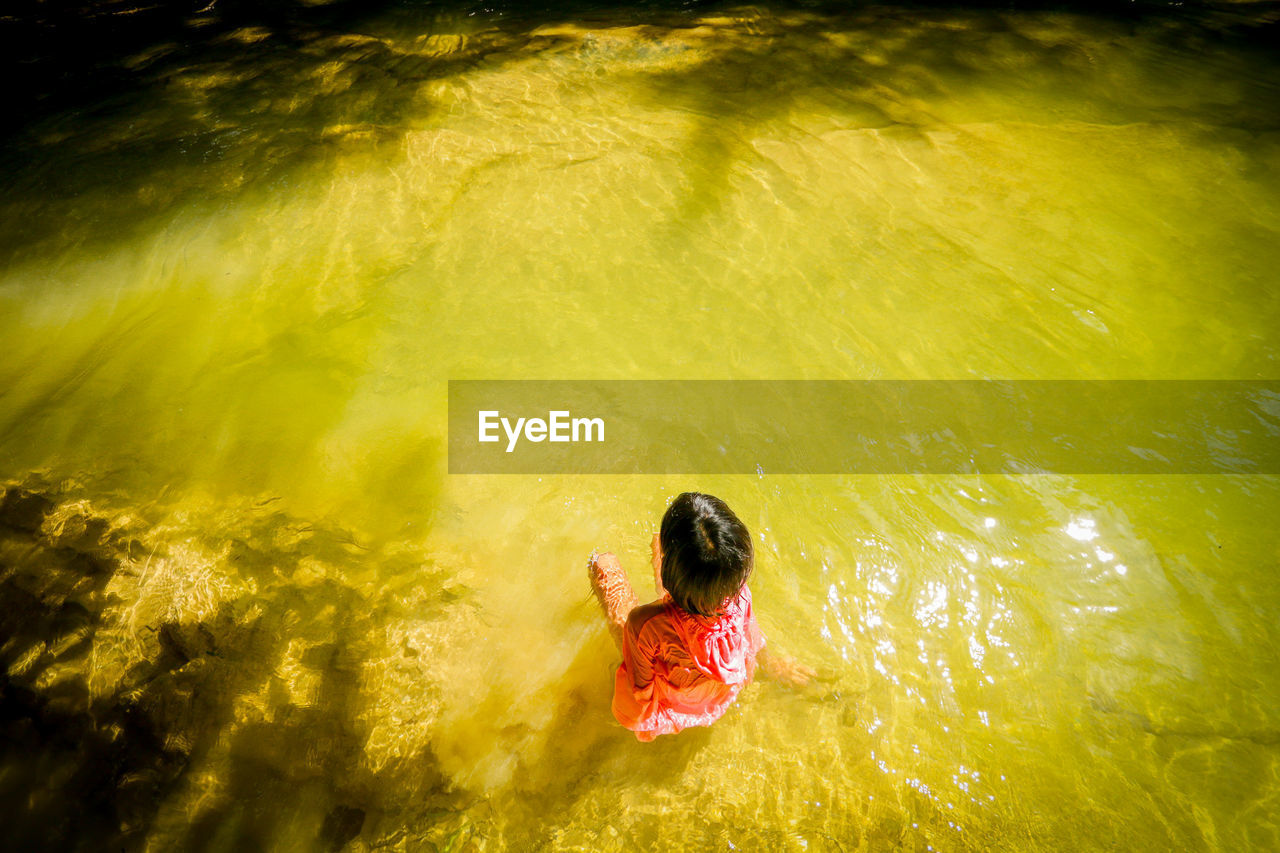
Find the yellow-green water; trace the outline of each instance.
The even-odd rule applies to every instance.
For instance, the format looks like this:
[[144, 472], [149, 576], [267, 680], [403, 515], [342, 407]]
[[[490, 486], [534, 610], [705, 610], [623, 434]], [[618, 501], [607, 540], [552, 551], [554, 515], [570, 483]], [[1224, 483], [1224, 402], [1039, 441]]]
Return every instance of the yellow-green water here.
[[[10, 484], [0, 528], [8, 732], [0, 791], [19, 838], [213, 850], [274, 849], [1244, 850], [1280, 848], [1277, 479], [1262, 477], [471, 477], [446, 474], [446, 380], [500, 378], [1276, 378], [1280, 322], [1280, 142], [1274, 60], [1249, 35], [1271, 12], [1244, 10], [1199, 18], [873, 9], [837, 15], [753, 9], [632, 21], [621, 11], [495, 28], [493, 19], [396, 14], [283, 42], [268, 28], [238, 30], [190, 58], [166, 44], [128, 60], [148, 85], [100, 110], [47, 116], [26, 129], [0, 204], [0, 479]], [[639, 745], [608, 713], [615, 654], [585, 584], [584, 559], [594, 546], [614, 549], [641, 585], [649, 537], [669, 497], [690, 487], [724, 497], [757, 535], [756, 609], [770, 644], [818, 668], [822, 680], [799, 692], [761, 681], [714, 727]]]

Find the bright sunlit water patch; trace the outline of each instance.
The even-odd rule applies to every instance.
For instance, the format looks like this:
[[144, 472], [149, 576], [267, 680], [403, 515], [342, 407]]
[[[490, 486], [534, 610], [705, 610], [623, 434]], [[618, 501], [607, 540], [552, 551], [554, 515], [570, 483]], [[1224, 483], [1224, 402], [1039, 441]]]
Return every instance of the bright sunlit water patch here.
[[[871, 9], [836, 15], [754, 9], [633, 21], [618, 12], [517, 24], [401, 12], [284, 43], [269, 27], [237, 30], [190, 56], [163, 45], [128, 60], [147, 84], [109, 109], [45, 116], [10, 143], [0, 275], [0, 478], [10, 482], [2, 517], [5, 703], [42, 723], [24, 735], [37, 753], [3, 752], [0, 793], [23, 808], [17, 838], [44, 840], [87, 788], [93, 827], [153, 848], [418, 849], [1246, 850], [1278, 847], [1277, 481], [1261, 477], [464, 477], [445, 474], [447, 378], [1275, 378], [1277, 362], [1280, 195], [1275, 64], [1247, 35], [1265, 16], [1246, 11], [1198, 18]], [[639, 745], [608, 714], [614, 653], [585, 582], [584, 560], [593, 547], [614, 549], [642, 587], [649, 539], [669, 498], [688, 488], [724, 497], [757, 536], [756, 608], [770, 644], [820, 671], [803, 691], [761, 681], [714, 727]]]

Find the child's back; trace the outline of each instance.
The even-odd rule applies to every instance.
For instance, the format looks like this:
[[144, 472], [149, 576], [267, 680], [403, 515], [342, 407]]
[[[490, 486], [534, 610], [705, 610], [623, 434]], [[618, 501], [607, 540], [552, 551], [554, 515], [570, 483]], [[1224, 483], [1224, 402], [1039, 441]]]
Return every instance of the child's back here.
[[752, 543], [747, 529], [721, 500], [701, 493], [684, 493], [676, 498], [666, 512], [654, 544], [655, 583], [662, 598], [640, 607], [618, 560], [610, 554], [593, 557], [590, 568], [593, 585], [624, 657], [616, 673], [613, 709], [616, 718], [644, 741], [691, 726], [708, 725], [718, 719], [752, 677], [764, 640], [752, 613], [750, 590], [745, 586], [753, 567]]
[[616, 718], [642, 741], [652, 740], [656, 735], [674, 733], [691, 726], [708, 725], [720, 717], [754, 675], [757, 655], [764, 646], [764, 639], [752, 615], [750, 591], [744, 586], [738, 596], [726, 603], [723, 614], [714, 618], [697, 617], [683, 610], [669, 598], [633, 609], [623, 634], [623, 660], [616, 673], [612, 709]]

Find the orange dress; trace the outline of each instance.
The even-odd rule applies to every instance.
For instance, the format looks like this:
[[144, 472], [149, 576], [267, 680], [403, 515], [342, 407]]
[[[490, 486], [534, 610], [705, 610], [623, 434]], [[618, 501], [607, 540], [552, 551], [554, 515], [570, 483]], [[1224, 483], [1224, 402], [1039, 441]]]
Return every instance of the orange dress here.
[[766, 643], [752, 613], [750, 590], [745, 585], [737, 597], [728, 601], [721, 616], [710, 618], [694, 616], [673, 603], [669, 595], [658, 601], [632, 609], [623, 632], [623, 660], [616, 673], [612, 709], [616, 719], [643, 741], [651, 741], [658, 735], [676, 733], [687, 727], [709, 725], [720, 717], [754, 675], [757, 655]]

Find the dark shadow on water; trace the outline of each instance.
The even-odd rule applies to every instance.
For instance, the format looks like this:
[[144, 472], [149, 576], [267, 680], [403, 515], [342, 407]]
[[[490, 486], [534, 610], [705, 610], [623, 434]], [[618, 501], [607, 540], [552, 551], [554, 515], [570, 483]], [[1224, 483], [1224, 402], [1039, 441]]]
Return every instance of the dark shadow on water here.
[[[574, 19], [573, 8], [505, 4], [271, 0], [193, 0], [142, 5], [118, 0], [48, 0], [18, 4], [0, 19], [0, 161], [0, 268], [21, 259], [34, 244], [55, 252], [87, 241], [124, 239], [182, 203], [215, 207], [249, 189], [286, 197], [298, 189], [289, 179], [295, 167], [356, 147], [399, 138], [407, 109], [424, 115], [418, 84], [501, 59], [540, 23]], [[681, 14], [713, 4], [658, 2], [637, 11], [642, 18]], [[390, 30], [411, 38], [446, 37], [446, 45], [397, 44], [384, 37]]]
[[[180, 776], [185, 763], [181, 755], [165, 747], [163, 735], [137, 705], [126, 703], [93, 703], [84, 679], [65, 679], [42, 689], [39, 676], [48, 668], [82, 659], [101, 615], [104, 589], [115, 570], [109, 548], [99, 547], [105, 524], [56, 548], [33, 547], [45, 517], [56, 505], [45, 495], [9, 488], [0, 501], [0, 667], [7, 674], [0, 683], [0, 795], [6, 820], [6, 843], [17, 849], [97, 850], [105, 837], [128, 842], [137, 828], [148, 825], [163, 792]], [[77, 804], [75, 820], [67, 820], [71, 802]]]
[[275, 23], [270, 16], [234, 17], [213, 29], [174, 33], [169, 40], [137, 48], [135, 54], [100, 59], [104, 67], [82, 68], [61, 52], [32, 59], [56, 88], [65, 77], [57, 72], [64, 63], [72, 65], [66, 76], [97, 82], [92, 86], [34, 96], [34, 103], [9, 107], [18, 120], [0, 143], [0, 215], [7, 224], [0, 242], [0, 265], [14, 261], [35, 243], [53, 251], [95, 239], [121, 240], [152, 225], [156, 217], [185, 204], [210, 211], [248, 189], [285, 198], [297, 190], [290, 177], [296, 166], [398, 136], [400, 118], [422, 81], [460, 71], [482, 58], [484, 50], [431, 55], [405, 53], [362, 33], [355, 20], [370, 13], [352, 2], [344, 14]]
[[[1111, 13], [1088, 6], [1072, 6], [1073, 15], [1032, 17], [1002, 5], [977, 4], [843, 8], [827, 3], [823, 12], [786, 19], [747, 20], [724, 38], [712, 40], [695, 67], [633, 71], [630, 79], [653, 107], [680, 110], [694, 123], [684, 159], [685, 189], [669, 225], [679, 233], [695, 229], [731, 194], [730, 181], [748, 168], [778, 187], [795, 182], [793, 177], [753, 146], [758, 137], [769, 138], [796, 107], [839, 128], [869, 131], [896, 144], [908, 140], [928, 145], [927, 131], [943, 126], [955, 131], [955, 117], [935, 115], [934, 106], [998, 91], [1011, 104], [1052, 105], [1052, 109], [971, 118], [1035, 123], [1160, 124], [1183, 121], [1209, 135], [1221, 129], [1266, 135], [1280, 130], [1280, 86], [1275, 85], [1277, 14], [1195, 9], [1161, 16], [1140, 4]], [[1118, 86], [1110, 65], [1121, 59], [1130, 86]], [[1193, 91], [1178, 101], [1168, 80], [1180, 80]], [[1224, 88], [1239, 93], [1229, 104], [1213, 101]], [[1197, 85], [1206, 91], [1202, 102], [1196, 100]]]
[[[0, 155], [0, 266], [94, 241], [120, 241], [155, 225], [163, 215], [185, 206], [209, 212], [248, 191], [286, 199], [301, 189], [293, 179], [297, 167], [400, 140], [409, 119], [422, 120], [432, 111], [421, 84], [483, 65], [488, 68], [557, 45], [558, 38], [529, 36], [540, 25], [689, 27], [702, 15], [739, 7], [723, 2], [422, 3], [339, 0], [325, 4], [223, 0], [138, 6], [113, 0], [52, 0], [23, 4], [0, 21], [0, 52], [6, 76]], [[997, 3], [873, 5], [787, 2], [732, 13], [750, 19], [731, 40], [707, 44], [707, 58], [691, 69], [652, 73], [650, 91], [655, 102], [701, 115], [705, 124], [690, 142], [690, 159], [713, 164], [698, 174], [678, 216], [695, 219], [720, 196], [727, 172], [714, 164], [737, 163], [750, 128], [784, 115], [798, 97], [814, 97], [832, 111], [873, 127], [911, 128], [929, 117], [913, 114], [908, 102], [945, 75], [1042, 74], [1090, 62], [1086, 49], [1060, 45], [1023, 46], [1038, 53], [1029, 67], [983, 67], [984, 53], [1022, 49], [1001, 16], [1016, 10], [1065, 9], [1124, 25], [1155, 21], [1153, 29], [1194, 63], [1203, 50], [1267, 53], [1277, 33], [1274, 4], [1172, 6], [1161, 3]], [[884, 40], [886, 54], [868, 65], [867, 53], [825, 38], [844, 29]], [[805, 22], [777, 26], [777, 15]]]
[[[339, 850], [363, 831], [366, 817], [394, 793], [434, 804], [444, 816], [460, 809], [428, 750], [375, 775], [367, 767], [360, 695], [361, 673], [372, 650], [360, 646], [386, 619], [337, 570], [299, 584], [292, 569], [301, 560], [341, 570], [357, 568], [363, 558], [341, 544], [350, 539], [340, 531], [319, 531], [315, 549], [307, 549], [307, 536], [279, 544], [278, 527], [293, 521], [277, 513], [241, 528], [242, 537], [228, 555], [258, 586], [255, 595], [221, 602], [211, 613], [160, 618], [142, 628], [140, 649], [122, 671], [103, 637], [119, 638], [123, 612], [116, 590], [140, 573], [157, 573], [157, 543], [144, 523], [101, 514], [45, 484], [34, 481], [0, 491], [0, 803], [7, 850], [129, 850], [160, 841], [193, 850], [262, 850], [284, 842], [324, 851]], [[450, 604], [466, 607], [465, 595], [428, 571], [414, 575], [443, 619]], [[112, 686], [91, 691], [90, 677]]]

